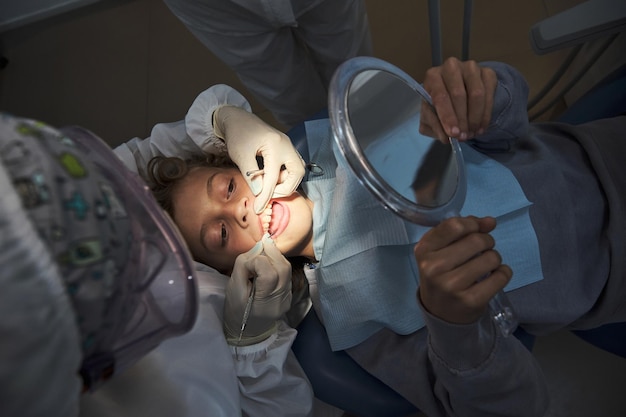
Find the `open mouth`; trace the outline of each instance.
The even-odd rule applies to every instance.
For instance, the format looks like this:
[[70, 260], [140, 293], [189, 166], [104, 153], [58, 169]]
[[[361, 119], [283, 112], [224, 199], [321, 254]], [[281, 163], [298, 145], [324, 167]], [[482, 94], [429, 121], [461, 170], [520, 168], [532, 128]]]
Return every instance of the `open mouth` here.
[[268, 233], [272, 237], [277, 237], [285, 230], [289, 222], [290, 213], [287, 206], [277, 201], [271, 201], [263, 212], [259, 217], [263, 233]]

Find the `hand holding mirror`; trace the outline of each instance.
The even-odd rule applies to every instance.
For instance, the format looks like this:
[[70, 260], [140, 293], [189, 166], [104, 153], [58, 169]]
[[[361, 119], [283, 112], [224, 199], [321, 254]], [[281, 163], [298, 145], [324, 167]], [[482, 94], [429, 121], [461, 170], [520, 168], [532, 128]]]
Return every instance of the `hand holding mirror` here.
[[[370, 57], [357, 57], [347, 61], [338, 68], [332, 80], [329, 92], [329, 116], [335, 139], [348, 164], [363, 185], [388, 209], [407, 220], [423, 226], [434, 226], [448, 218], [458, 216], [465, 200], [466, 188], [465, 166], [458, 140], [451, 138], [434, 139], [424, 134], [440, 129], [431, 129], [433, 123], [439, 123], [430, 96], [423, 87], [400, 69], [384, 61]], [[494, 319], [503, 335], [507, 336], [516, 329], [517, 323], [513, 310], [504, 292], [500, 291], [492, 299], [489, 304]]]

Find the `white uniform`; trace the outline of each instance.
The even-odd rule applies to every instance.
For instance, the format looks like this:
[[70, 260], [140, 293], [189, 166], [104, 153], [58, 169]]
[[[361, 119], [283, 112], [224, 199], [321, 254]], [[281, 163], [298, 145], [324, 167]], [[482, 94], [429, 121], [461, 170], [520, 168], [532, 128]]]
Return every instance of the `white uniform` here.
[[[93, 394], [82, 395], [81, 404], [81, 416], [190, 416], [312, 416], [313, 396], [311, 386], [291, 350], [296, 331], [281, 322], [277, 333], [261, 343], [237, 348], [227, 345], [222, 330], [222, 316], [225, 288], [227, 277], [204, 265], [197, 264], [200, 296], [198, 319], [190, 333], [168, 340], [126, 372], [114, 378]], [[250, 106], [243, 96], [228, 86], [218, 85], [205, 91], [196, 99], [185, 121], [156, 125], [148, 139], [134, 138], [114, 150], [129, 168], [145, 167], [150, 158], [157, 155], [183, 156], [203, 150], [208, 152], [225, 151], [225, 146], [212, 132], [211, 117], [214, 109], [221, 104], [232, 104], [249, 110]]]
[[273, 113], [278, 121], [289, 127], [305, 120], [317, 112], [327, 107], [327, 89], [332, 75], [339, 64], [348, 59], [360, 55], [372, 55], [371, 37], [365, 6], [362, 0], [164, 0], [170, 9], [209, 50], [236, 72], [241, 81], [258, 100]]

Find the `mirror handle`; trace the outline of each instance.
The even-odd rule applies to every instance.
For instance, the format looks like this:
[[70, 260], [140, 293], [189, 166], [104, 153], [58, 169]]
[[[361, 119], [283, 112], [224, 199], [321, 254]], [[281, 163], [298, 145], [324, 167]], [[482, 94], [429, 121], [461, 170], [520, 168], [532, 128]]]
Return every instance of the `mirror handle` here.
[[[519, 323], [512, 305], [508, 297], [503, 290], [499, 290], [489, 302], [489, 307], [491, 314], [493, 320], [503, 336], [507, 337], [515, 331]], [[477, 281], [481, 281], [489, 275], [487, 274]], [[461, 213], [455, 213], [450, 216], [459, 216]]]
[[489, 302], [489, 307], [492, 314], [492, 318], [500, 330], [503, 336], [507, 337], [514, 332], [518, 325], [518, 321], [516, 315], [507, 295], [500, 289]]

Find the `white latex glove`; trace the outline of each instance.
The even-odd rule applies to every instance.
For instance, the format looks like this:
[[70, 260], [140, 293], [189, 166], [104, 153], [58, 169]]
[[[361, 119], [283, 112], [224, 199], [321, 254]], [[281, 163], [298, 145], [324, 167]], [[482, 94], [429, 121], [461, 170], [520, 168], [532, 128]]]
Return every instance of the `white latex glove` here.
[[[254, 344], [264, 340], [277, 330], [277, 321], [290, 309], [292, 296], [291, 287], [291, 265], [278, 249], [271, 238], [265, 237], [249, 251], [237, 257], [231, 276], [226, 288], [224, 310], [224, 331], [227, 341], [230, 345], [243, 346]], [[240, 335], [246, 307], [252, 289], [254, 276], [256, 279], [256, 290], [245, 328], [240, 340]]]
[[[229, 156], [236, 163], [250, 187], [256, 198], [254, 206], [257, 215], [265, 209], [271, 197], [282, 197], [290, 195], [298, 187], [305, 173], [305, 166], [304, 162], [287, 135], [270, 126], [252, 113], [235, 106], [225, 105], [217, 108], [213, 114], [213, 128], [215, 135], [225, 141]], [[246, 176], [247, 172], [259, 171], [256, 156], [263, 156], [264, 174]]]

